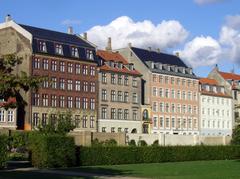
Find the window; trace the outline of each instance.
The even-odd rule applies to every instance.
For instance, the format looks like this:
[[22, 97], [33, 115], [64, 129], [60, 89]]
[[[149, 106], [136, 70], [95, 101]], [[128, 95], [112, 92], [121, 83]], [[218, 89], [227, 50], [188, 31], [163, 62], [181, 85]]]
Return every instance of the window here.
[[90, 100], [90, 108], [91, 110], [95, 110], [95, 99], [93, 98], [91, 99]]
[[75, 108], [80, 109], [81, 103], [80, 97], [75, 97]]
[[121, 102], [123, 101], [123, 95], [122, 91], [118, 91], [118, 101]]
[[47, 115], [49, 114], [45, 113], [42, 113], [42, 119], [41, 124], [42, 126], [46, 126], [47, 122]]
[[175, 113], [175, 104], [172, 104], [172, 111], [171, 109], [172, 113]]
[[192, 119], [189, 118], [188, 121], [188, 128], [190, 128], [191, 130], [192, 126]]
[[51, 80], [51, 87], [54, 89], [58, 88], [57, 87], [57, 78], [56, 77], [52, 77]]
[[79, 57], [78, 49], [75, 47], [71, 47], [71, 53], [72, 57]]
[[88, 98], [85, 98], [84, 96], [83, 101], [83, 109], [87, 109], [88, 107]]
[[127, 102], [129, 101], [129, 93], [128, 92], [124, 92], [124, 102], [128, 103]]
[[42, 94], [42, 105], [44, 106], [48, 106], [48, 94]]
[[166, 75], [165, 77], [165, 84], [168, 84], [169, 80], [169, 79]]
[[153, 117], [153, 127], [156, 128], [157, 128], [157, 117]]
[[90, 128], [94, 128], [94, 116], [90, 116]]
[[157, 104], [157, 102], [153, 102], [153, 107], [152, 108], [154, 112], [157, 112], [157, 107], [158, 109]]
[[39, 41], [39, 51], [43, 52], [47, 52], [46, 42], [42, 41]]
[[122, 128], [120, 126], [118, 129], [119, 134], [121, 131], [122, 133]]
[[182, 93], [182, 99], [186, 100], [184, 99], [186, 99], [186, 94], [184, 90]]
[[133, 120], [137, 120], [138, 118], [138, 114], [137, 110], [133, 110]]
[[126, 109], [124, 111], [124, 119], [127, 119], [125, 120], [129, 119], [129, 111], [130, 110]]
[[157, 96], [157, 88], [155, 87], [153, 87], [153, 96]]
[[179, 103], [177, 106], [177, 112], [180, 113], [181, 113], [181, 105]]
[[67, 107], [69, 108], [73, 108], [73, 97], [67, 97]]
[[133, 93], [133, 103], [138, 103], [138, 100], [137, 93]]
[[83, 65], [83, 75], [88, 75], [88, 66], [87, 65]]
[[102, 127], [102, 132], [106, 132], [106, 127]]
[[181, 93], [179, 89], [177, 92], [177, 99], [181, 99]]
[[92, 60], [94, 60], [93, 51], [88, 49], [86, 51], [86, 55], [87, 59]]
[[185, 113], [186, 113], [186, 105], [183, 105], [182, 108], [182, 112]]
[[107, 108], [103, 107], [101, 112], [102, 116], [101, 114], [102, 119], [106, 119], [107, 117]]
[[182, 79], [182, 86], [185, 86], [186, 82], [185, 79]]
[[165, 111], [168, 112], [169, 112], [169, 104], [167, 102], [165, 105]]
[[75, 67], [75, 72], [76, 74], [80, 74], [81, 72], [81, 68], [80, 64], [76, 64]]
[[107, 74], [106, 73], [102, 73], [102, 83], [106, 84], [107, 82]]
[[77, 91], [81, 91], [81, 82], [77, 80], [76, 82], [75, 80], [75, 90]]
[[178, 87], [180, 84], [180, 80], [181, 79], [177, 78], [177, 83]]
[[49, 68], [49, 66], [48, 59], [43, 59], [43, 68], [44, 70], [48, 70]]
[[161, 75], [159, 75], [159, 83], [161, 83], [162, 85], [163, 81], [163, 76]]
[[192, 100], [192, 94], [189, 90], [188, 95], [188, 100]]
[[128, 133], [128, 128], [124, 128], [124, 132], [127, 133]]
[[111, 84], [115, 84], [116, 83], [115, 74], [111, 74]]
[[38, 69], [40, 69], [40, 59], [38, 58], [34, 58], [33, 61], [33, 68]]
[[133, 87], [137, 87], [137, 80], [134, 76], [132, 79], [132, 85]]
[[186, 120], [184, 117], [183, 122], [183, 128], [186, 128], [187, 125]]
[[174, 98], [175, 98], [175, 90], [173, 88], [171, 91], [171, 97]]
[[162, 93], [164, 93], [162, 88], [159, 88], [159, 96], [162, 97], [165, 95]]
[[102, 89], [102, 101], [106, 101], [107, 99], [107, 90], [106, 89]]
[[[8, 111], [8, 122], [14, 122], [14, 111], [10, 110]], [[0, 118], [2, 117], [0, 116]], [[1, 121], [1, 119], [0, 120]], [[1, 115], [1, 114], [0, 114]]]
[[111, 119], [116, 119], [116, 109], [115, 108], [111, 108]]
[[49, 87], [49, 83], [48, 79], [47, 79], [43, 81], [43, 88], [48, 88]]
[[63, 48], [61, 44], [56, 44], [55, 47], [55, 53], [59, 55], [63, 55]]
[[172, 118], [172, 128], [175, 128], [175, 118]]
[[164, 122], [163, 117], [160, 117], [160, 128], [163, 128], [164, 126]]
[[39, 123], [39, 113], [33, 113], [33, 122], [32, 120], [33, 127], [38, 127]]
[[0, 110], [0, 122], [5, 122], [5, 113], [4, 115], [5, 111], [4, 110]]
[[111, 101], [114, 101], [112, 102], [116, 101], [116, 91], [115, 90], [111, 90]]
[[156, 74], [153, 74], [152, 78], [153, 82], [157, 82], [156, 81], [157, 77], [156, 79]]
[[55, 95], [51, 95], [51, 107], [57, 107], [57, 96]]
[[182, 128], [181, 119], [182, 118], [178, 118], [177, 121], [177, 128], [181, 129]]
[[57, 71], [57, 61], [56, 60], [52, 60], [51, 63], [51, 70], [53, 71]]
[[40, 95], [36, 93], [33, 93], [33, 99], [32, 103], [33, 101], [33, 106], [40, 106]]
[[124, 84], [126, 87], [129, 83], [128, 76], [126, 74], [124, 77]]
[[115, 133], [115, 127], [111, 127], [111, 133]]
[[87, 117], [88, 116], [84, 115], [82, 121], [82, 128], [87, 128]]
[[122, 75], [118, 75], [118, 84], [121, 85], [123, 84], [123, 76]]
[[65, 97], [64, 96], [60, 96], [59, 101], [59, 106], [63, 108], [65, 107]]
[[61, 61], [60, 62], [59, 66], [60, 64], [60, 72], [65, 72], [65, 62]]
[[118, 109], [118, 118], [119, 120], [123, 119], [123, 110], [122, 109]]
[[68, 63], [67, 65], [68, 73], [73, 73], [73, 64], [72, 63]]
[[167, 88], [165, 91], [165, 97], [168, 98], [169, 98], [169, 90]]
[[90, 66], [90, 74], [91, 76], [95, 76], [95, 67], [94, 66]]
[[73, 81], [71, 80], [67, 80], [67, 90], [73, 90]]
[[65, 79], [60, 78], [59, 84], [59, 88], [62, 90], [66, 89], [65, 88]]
[[83, 82], [83, 90], [84, 92], [88, 92], [88, 82]]
[[192, 106], [190, 105], [188, 105], [188, 113], [190, 113], [191, 115], [192, 111]]
[[174, 81], [175, 81], [173, 76], [172, 78], [171, 76], [171, 84], [174, 85]]
[[90, 85], [90, 92], [95, 92], [95, 82], [91, 82]]
[[164, 112], [164, 103], [162, 101], [159, 105], [160, 112]]
[[166, 119], [166, 128], [169, 128], [170, 126], [170, 122], [168, 116]]

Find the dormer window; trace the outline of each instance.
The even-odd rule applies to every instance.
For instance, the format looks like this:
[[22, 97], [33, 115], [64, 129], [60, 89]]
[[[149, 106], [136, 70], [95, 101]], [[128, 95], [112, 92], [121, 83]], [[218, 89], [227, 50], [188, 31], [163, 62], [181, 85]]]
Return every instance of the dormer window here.
[[60, 44], [56, 44], [55, 47], [55, 53], [61, 55], [63, 55], [63, 46]]
[[189, 70], [189, 74], [192, 74], [193, 72], [191, 68]]
[[171, 67], [169, 66], [167, 66], [167, 70], [170, 71], [171, 71]]
[[163, 64], [159, 63], [159, 69], [162, 70], [162, 65]]
[[88, 49], [86, 51], [86, 55], [87, 59], [92, 60], [94, 60], [93, 51]]
[[123, 68], [123, 64], [122, 63], [118, 63], [118, 68], [121, 69]]
[[213, 86], [213, 92], [217, 93], [217, 87], [215, 86]]
[[223, 93], [224, 95], [225, 91], [224, 87], [221, 87], [221, 93]]
[[42, 52], [47, 52], [46, 42], [42, 41], [39, 41], [39, 50]]
[[133, 64], [129, 64], [129, 70], [131, 70], [132, 72], [134, 65]]
[[177, 73], [178, 71], [178, 66], [177, 68], [176, 66], [174, 71]]
[[182, 71], [182, 73], [185, 74], [185, 68], [183, 66]]
[[154, 69], [155, 64], [152, 62], [151, 65], [152, 69]]
[[79, 57], [78, 48], [74, 47], [71, 47], [71, 53], [72, 57]]

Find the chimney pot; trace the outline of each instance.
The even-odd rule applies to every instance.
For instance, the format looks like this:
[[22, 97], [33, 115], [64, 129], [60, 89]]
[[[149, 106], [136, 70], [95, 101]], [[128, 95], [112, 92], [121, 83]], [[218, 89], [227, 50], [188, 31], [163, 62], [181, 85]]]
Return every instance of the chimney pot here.
[[11, 15], [9, 13], [5, 18], [5, 22], [8, 22], [12, 20]]
[[181, 53], [177, 52], [175, 53], [178, 58], [180, 55], [180, 54]]
[[106, 49], [108, 51], [112, 51], [111, 37], [108, 37], [108, 41]]
[[132, 48], [130, 47], [132, 47], [132, 43], [128, 43], [128, 47]]
[[74, 27], [70, 26], [68, 28], [68, 34], [73, 34], [73, 28]]
[[84, 35], [84, 39], [87, 40], [87, 32], [85, 32]]

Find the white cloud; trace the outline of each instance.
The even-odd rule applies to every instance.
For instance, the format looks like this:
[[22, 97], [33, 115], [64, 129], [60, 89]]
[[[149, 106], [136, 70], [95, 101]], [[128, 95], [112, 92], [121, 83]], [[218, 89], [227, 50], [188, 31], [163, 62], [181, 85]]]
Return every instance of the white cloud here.
[[186, 63], [194, 68], [196, 67], [203, 66], [209, 66], [215, 64], [219, 61], [222, 54], [221, 50], [221, 46], [219, 45], [218, 41], [209, 36], [205, 37], [203, 36], [199, 36], [201, 37], [196, 37], [191, 41], [185, 44], [184, 48], [182, 51], [178, 51], [180, 52], [180, 56]]
[[77, 25], [81, 24], [81, 21], [76, 19], [66, 19], [62, 21], [61, 24], [64, 25]]
[[222, 2], [227, 0], [195, 0], [193, 1], [199, 5], [205, 5], [210, 4]]
[[107, 42], [107, 38], [110, 37], [112, 38], [112, 47], [116, 49], [117, 48], [121, 48], [126, 47], [129, 42], [131, 42], [133, 46], [146, 48], [150, 46], [156, 48], [165, 49], [175, 47], [185, 41], [188, 35], [188, 33], [184, 27], [177, 21], [174, 20], [164, 21], [156, 25], [151, 22], [152, 21], [147, 20], [135, 22], [130, 18], [126, 16], [122, 16], [114, 20], [110, 23], [104, 26], [95, 26], [87, 31], [89, 40], [95, 44], [100, 48], [105, 48]]
[[235, 16], [231, 15], [227, 15], [229, 16], [226, 16], [225, 21], [226, 26], [236, 29], [239, 29], [240, 27], [240, 15], [233, 15]]

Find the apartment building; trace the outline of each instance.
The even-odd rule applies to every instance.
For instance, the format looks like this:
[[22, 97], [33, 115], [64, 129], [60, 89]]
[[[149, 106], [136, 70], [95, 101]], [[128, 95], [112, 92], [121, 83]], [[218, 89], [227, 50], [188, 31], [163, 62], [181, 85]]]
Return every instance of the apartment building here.
[[73, 34], [72, 28], [68, 28], [68, 33], [63, 33], [31, 26], [19, 24], [13, 21], [10, 16], [7, 16], [5, 22], [0, 25], [0, 55], [15, 53], [18, 56], [23, 58], [23, 63], [16, 68], [16, 74], [20, 71], [25, 71], [28, 75], [39, 76], [44, 76], [48, 77], [37, 92], [29, 92], [23, 95], [28, 104], [24, 109], [18, 109], [18, 120], [22, 124], [19, 124], [22, 129], [29, 130], [48, 123], [48, 118], [50, 114], [53, 119], [59, 113], [71, 110], [76, 126], [76, 130], [86, 131], [96, 131], [97, 111], [98, 98], [97, 97], [98, 89], [97, 80], [98, 82], [97, 64], [95, 46], [82, 37]]
[[240, 75], [236, 74], [233, 72], [221, 72], [216, 64], [216, 67], [209, 73], [208, 78], [215, 79], [218, 83], [219, 85], [224, 86], [225, 89], [227, 94], [231, 96], [232, 96], [233, 104], [233, 116], [234, 120], [233, 122], [233, 126], [240, 124], [240, 108], [238, 107], [240, 104]]
[[[142, 125], [140, 113], [141, 95], [141, 75], [138, 71], [134, 69], [134, 65], [127, 62], [119, 53], [111, 51], [111, 44], [110, 44], [106, 50], [98, 50], [97, 53], [100, 62], [99, 75], [99, 93], [98, 132], [109, 132], [113, 133], [115, 132], [138, 133], [142, 133]], [[112, 41], [109, 39], [109, 44]]]
[[220, 86], [216, 80], [207, 78], [201, 78], [199, 82], [200, 82], [200, 109], [201, 107], [200, 114], [200, 134], [204, 136], [232, 136], [233, 118], [232, 112], [233, 110], [232, 97], [226, 93], [224, 86]]
[[199, 104], [198, 93], [199, 87], [198, 85], [199, 81], [193, 72], [178, 56], [161, 53], [159, 49], [155, 51], [150, 48], [148, 49], [142, 49], [133, 47], [129, 43], [129, 47], [116, 50], [127, 59], [129, 63], [133, 63], [135, 67], [142, 75], [143, 80], [142, 83], [143, 104], [151, 106], [151, 133], [180, 134], [186, 135], [197, 134], [199, 133]]

